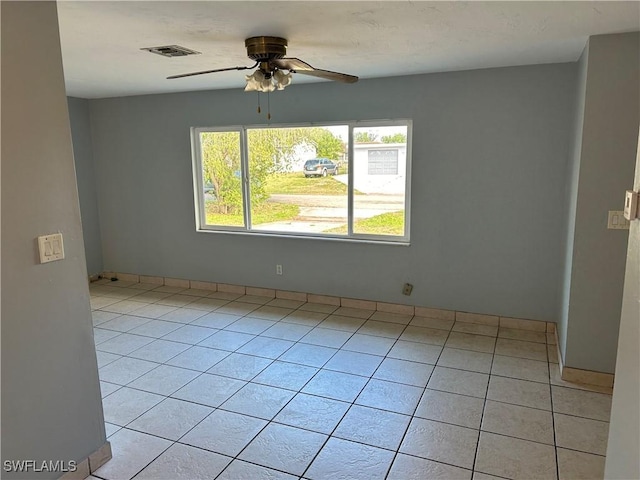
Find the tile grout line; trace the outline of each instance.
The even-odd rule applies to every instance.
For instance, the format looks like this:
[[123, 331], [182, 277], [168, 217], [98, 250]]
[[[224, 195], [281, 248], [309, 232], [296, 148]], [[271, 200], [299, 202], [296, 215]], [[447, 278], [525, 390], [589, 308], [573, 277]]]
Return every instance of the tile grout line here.
[[[486, 316], [498, 318], [498, 319], [505, 318], [511, 319], [511, 317], [505, 317], [495, 314], [486, 314], [470, 312], [459, 310], [453, 310], [393, 303], [370, 300], [362, 300], [319, 294], [313, 294], [302, 292], [289, 292], [303, 294], [306, 298], [305, 303], [313, 303], [308, 300], [308, 295], [335, 298], [339, 303], [338, 308], [342, 307], [342, 300], [357, 301], [372, 303], [376, 304], [374, 311], [378, 311], [388, 313], [393, 313], [382, 310], [378, 310], [377, 305], [379, 303], [402, 307], [408, 307], [414, 310], [412, 315], [417, 316], [414, 309], [419, 308], [465, 314], [476, 316]], [[230, 285], [235, 287], [239, 287], [246, 293], [240, 294], [234, 294], [239, 296], [247, 296], [268, 297], [272, 299], [288, 299], [276, 296], [278, 289], [237, 285]], [[117, 282], [109, 281], [107, 277], [100, 273], [98, 281], [89, 282], [89, 285], [104, 286], [109, 285], [120, 288], [129, 288], [133, 285], [147, 284], [140, 281], [139, 277], [147, 277], [143, 275], [129, 274], [120, 274], [123, 275], [131, 275], [139, 279], [129, 281], [124, 280], [125, 285], [121, 287]], [[191, 287], [176, 287], [167, 285], [163, 283], [152, 284], [148, 285], [153, 285], [152, 290], [166, 287], [180, 289], [172, 294], [178, 294], [187, 290], [191, 290]], [[274, 296], [253, 294], [246, 294], [248, 288], [274, 292]], [[524, 322], [539, 324], [557, 323], [539, 320], [514, 318], [517, 320]], [[227, 285], [227, 284], [216, 282], [209, 282], [203, 281], [203, 283], [210, 283], [216, 285], [216, 290], [211, 290], [211, 293], [232, 293], [218, 290], [217, 285]], [[540, 332], [540, 330], [530, 329], [520, 329], [511, 326], [502, 328]], [[159, 277], [164, 283], [167, 279], [176, 280], [171, 277]], [[461, 323], [477, 324], [474, 322], [465, 322], [461, 320]], [[111, 273], [117, 278], [118, 272]], [[189, 280], [182, 280], [185, 282], [192, 282]], [[207, 290], [194, 288], [194, 290]], [[480, 325], [486, 325], [483, 323], [476, 323]], [[345, 307], [348, 308], [360, 308], [358, 307]], [[542, 333], [546, 333], [546, 329]]]
[[[344, 402], [349, 404], [349, 406], [331, 431], [327, 436], [327, 438], [308, 464], [300, 476], [301, 479], [306, 474], [313, 464], [316, 459], [323, 450], [331, 438], [338, 438], [333, 436], [340, 424], [351, 410], [356, 401], [359, 396], [369, 383], [369, 382], [379, 367], [379, 364], [365, 383], [362, 388], [360, 388], [354, 399], [350, 402]], [[357, 332], [373, 316], [375, 312], [374, 312], [366, 318], [362, 324], [343, 344], [323, 365], [323, 367], [328, 363]], [[321, 367], [317, 373], [318, 373], [323, 369]], [[380, 364], [384, 361], [385, 356]], [[397, 338], [394, 343], [394, 345], [397, 341]], [[338, 372], [341, 373], [348, 373], [346, 372]]]
[[[164, 337], [174, 332], [169, 332], [161, 337], [153, 337], [145, 335], [135, 334], [129, 333], [132, 330], [121, 332], [123, 331], [117, 331], [120, 334], [127, 333], [130, 335], [142, 336], [146, 338], [153, 338], [154, 340], [148, 343], [153, 343], [153, 341], [158, 340], [170, 341], [187, 345], [192, 346], [190, 347], [198, 346], [202, 348], [208, 348], [213, 350], [224, 351], [226, 352], [226, 350], [222, 350], [211, 347], [204, 345], [200, 345], [200, 343], [206, 340], [216, 333], [221, 331], [234, 332], [233, 330], [225, 330], [226, 326], [221, 329], [210, 327], [201, 327], [204, 328], [209, 328], [216, 331], [208, 337], [202, 340], [195, 344], [191, 343], [183, 342], [177, 342], [174, 340], [165, 340]], [[139, 350], [145, 347], [150, 344], [148, 344], [140, 347], [133, 351], [126, 354], [118, 354], [102, 350], [99, 350], [106, 353], [110, 353], [114, 355], [127, 356], [125, 357], [133, 358], [146, 361], [151, 361], [144, 359], [140, 359], [137, 357], [130, 357], [131, 353], [134, 353]], [[503, 375], [497, 375], [506, 378], [511, 378], [523, 381], [527, 381], [532, 382], [544, 384], [543, 382], [538, 382], [534, 380], [523, 379], [516, 377], [510, 377]], [[473, 372], [475, 370], [466, 370], [461, 368], [451, 367], [442, 367], [445, 368]], [[362, 335], [367, 335], [379, 338], [391, 338], [389, 337], [385, 337], [378, 335], [366, 334]], [[435, 345], [430, 343], [422, 342], [415, 342], [408, 340], [409, 342], [414, 343], [424, 344], [431, 345]], [[307, 345], [317, 345], [315, 344], [309, 344], [302, 342], [302, 338], [294, 343], [301, 343]], [[186, 327], [191, 324], [186, 324], [179, 322], [173, 322]], [[456, 350], [471, 351], [475, 350], [471, 350], [455, 348]], [[318, 328], [319, 324], [312, 328], [312, 329], [309, 333], [316, 328]], [[262, 332], [259, 334], [253, 336], [255, 337], [262, 336]], [[346, 350], [349, 351], [353, 351], [357, 353], [363, 353], [365, 352], [360, 352], [353, 350]], [[251, 355], [253, 354], [245, 353], [241, 353], [244, 355]], [[101, 329], [100, 325], [93, 328]], [[283, 320], [276, 321], [274, 325], [282, 321]], [[523, 358], [521, 357], [513, 357], [509, 356], [509, 358]], [[197, 320], [203, 317], [198, 317], [200, 318], [192, 320], [192, 322]], [[232, 353], [236, 352], [242, 346], [232, 352]], [[184, 368], [189, 369], [188, 367], [176, 367], [179, 368]], [[180, 353], [172, 357], [173, 359], [176, 356], [180, 355]], [[274, 337], [267, 337], [272, 338], [278, 339], [280, 338]], [[337, 331], [345, 331], [341, 330], [331, 329]], [[246, 317], [239, 317], [238, 319], [245, 318]], [[441, 347], [446, 348], [446, 344]], [[358, 329], [352, 336], [359, 331]], [[528, 360], [537, 361], [537, 360], [528, 359]], [[336, 348], [334, 347], [326, 347], [329, 348]], [[326, 327], [319, 327], [321, 328], [328, 328]], [[563, 387], [566, 388], [572, 388], [570, 387]], [[588, 417], [581, 417], [584, 418], [590, 418]], [[253, 316], [248, 318], [254, 318]], [[150, 319], [150, 321], [154, 320], [154, 319]], [[108, 330], [110, 331], [114, 331], [116, 330]], [[344, 347], [340, 347], [341, 350]], [[529, 408], [535, 408], [534, 406]], [[243, 332], [237, 332], [240, 333], [245, 333]], [[254, 356], [260, 356], [258, 355], [253, 355]], [[288, 362], [291, 363], [296, 363], [294, 362]], [[508, 402], [502, 402], [505, 403], [510, 403]], [[216, 312], [214, 311], [208, 313]], [[247, 313], [247, 318], [249, 315]], [[424, 328], [423, 326], [419, 328]], [[448, 348], [453, 348], [452, 346]], [[265, 358], [264, 356], [260, 358]], [[286, 361], [287, 360], [281, 360]], [[204, 316], [207, 314], [203, 315]], [[387, 322], [390, 323], [392, 322]], [[406, 325], [405, 328], [406, 330]], [[105, 342], [100, 342], [103, 343]], [[321, 346], [323, 345], [318, 345]], [[165, 363], [167, 362], [162, 362]], [[198, 371], [200, 370], [195, 370]], [[402, 382], [397, 382], [400, 383]]]
[[[246, 444], [238, 453], [233, 459], [232, 461], [237, 459], [241, 461], [246, 461], [238, 458], [242, 453], [267, 427], [273, 423], [277, 424], [278, 425], [284, 425], [292, 428], [296, 428], [298, 427], [293, 427], [289, 425], [283, 424], [277, 423], [279, 422], [274, 422], [274, 420], [281, 411], [285, 409], [288, 404], [300, 393], [302, 393], [302, 391], [307, 384], [312, 381], [313, 378], [321, 371], [323, 366], [327, 364], [340, 350], [341, 349], [336, 349], [336, 350], [331, 357], [330, 357], [324, 362], [320, 368], [316, 367], [311, 367], [313, 368], [317, 368], [318, 371], [310, 378], [304, 384], [300, 389], [296, 391], [296, 392], [278, 411], [270, 420], [262, 419], [264, 418], [257, 417], [255, 418], [259, 418], [262, 420], [266, 420], [267, 424], [258, 432], [254, 435], [252, 439], [248, 442]], [[299, 341], [294, 341], [290, 347], [279, 355], [275, 360], [274, 358], [269, 366], [276, 362], [279, 358], [296, 345], [300, 343]], [[249, 383], [258, 376], [264, 370], [269, 367], [267, 366], [258, 373], [253, 377], [252, 378], [247, 384]], [[316, 454], [316, 456], [317, 456], [324, 446], [330, 437], [331, 436], [328, 436], [326, 441], [324, 442], [322, 447], [320, 448]], [[222, 407], [226, 401], [216, 408], [217, 411], [219, 409], [223, 411], [228, 411], [223, 409]], [[309, 333], [320, 324], [323, 320], [322, 320], [308, 332], [306, 333]], [[195, 426], [191, 429], [181, 437], [179, 438], [182, 438], [190, 432]], [[350, 409], [347, 409], [344, 414], [340, 421], [341, 421], [349, 410]], [[315, 433], [320, 433], [318, 432], [313, 431], [309, 430], [305, 430]], [[332, 314], [329, 314], [325, 317], [325, 321], [330, 315]], [[349, 338], [351, 338], [355, 333], [354, 331]], [[298, 311], [300, 307], [298, 307], [298, 309], [294, 309], [293, 311]], [[262, 334], [257, 334], [256, 338], [260, 336]], [[281, 319], [276, 322], [276, 324], [282, 320], [283, 319]], [[334, 429], [338, 427], [339, 421], [338, 423]], [[344, 345], [348, 340], [347, 340], [342, 344]], [[219, 474], [221, 475], [224, 471], [224, 470]], [[283, 470], [273, 469], [276, 470], [281, 471]], [[282, 388], [280, 387], [273, 387], [276, 388]], [[306, 472], [306, 468], [303, 473]], [[231, 412], [234, 413], [239, 413], [237, 412]], [[309, 465], [314, 461], [312, 460], [310, 464]], [[269, 337], [264, 337], [267, 338], [271, 338]], [[303, 365], [301, 364], [296, 364], [299, 365]], [[266, 467], [269, 468], [273, 468], [271, 467]], [[284, 472], [287, 473], [291, 473], [289, 472]], [[327, 348], [331, 348], [333, 347], [329, 347]], [[285, 389], [283, 390], [287, 390], [289, 389]], [[250, 462], [248, 463], [252, 463], [254, 462]], [[228, 468], [228, 466], [224, 469]], [[315, 460], [315, 455], [314, 458]]]
[[[478, 333], [456, 332], [457, 333], [465, 333], [471, 335], [478, 335], [485, 336], [507, 340], [523, 341], [525, 342], [539, 344], [547, 344], [547, 342], [539, 342], [514, 338], [502, 337], [498, 334], [495, 336]], [[269, 302], [263, 303], [249, 303], [253, 305], [268, 306]], [[238, 301], [241, 299], [242, 295], [233, 300], [228, 301], [227, 303], [230, 303]], [[189, 304], [198, 302], [196, 301], [180, 306], [175, 309], [188, 307]], [[377, 312], [384, 313], [389, 313], [382, 311], [372, 310], [372, 313], [368, 319]], [[144, 292], [154, 291], [159, 288], [163, 286], [159, 285], [151, 290], [147, 290]], [[164, 305], [160, 303], [163, 299], [159, 299], [151, 304], [157, 304]], [[258, 309], [259, 307], [243, 315], [241, 316], [249, 316], [250, 313]], [[513, 328], [508, 328], [511, 330], [516, 330], [520, 331], [521, 329]], [[333, 312], [341, 308], [336, 306]], [[223, 306], [216, 307], [215, 311], [223, 307]], [[210, 298], [208, 297], [197, 297], [193, 296], [196, 298]], [[274, 296], [271, 301], [278, 299]], [[300, 309], [300, 307], [293, 309], [294, 311]], [[416, 317], [418, 315], [413, 314], [412, 317]], [[467, 324], [467, 322], [460, 322], [461, 323]], [[471, 325], [476, 325], [472, 323], [468, 323]], [[288, 308], [286, 307], [277, 307], [280, 308]], [[523, 331], [528, 332], [528, 330], [521, 330]], [[128, 288], [126, 287], [118, 287], [121, 288]], [[132, 297], [127, 297], [126, 300]], [[357, 317], [349, 317], [352, 318], [359, 318]], [[167, 306], [173, 306], [172, 304]], [[418, 318], [425, 318], [425, 317], [420, 317]], [[432, 317], [426, 317], [427, 319]], [[454, 326], [456, 321], [454, 320]], [[394, 323], [393, 321], [388, 323]], [[498, 332], [499, 334], [499, 326], [498, 328]], [[178, 292], [173, 295], [180, 293]], [[113, 297], [107, 297], [110, 298], [115, 298]], [[248, 303], [246, 302], [240, 302], [243, 303]], [[308, 301], [304, 303], [309, 303]], [[522, 358], [521, 356], [517, 358]], [[332, 313], [330, 314], [336, 314]]]
[[[385, 355], [380, 363], [374, 370], [368, 378], [367, 382], [363, 386], [352, 401], [347, 403], [351, 404], [350, 405], [332, 430], [323, 444], [320, 449], [316, 453], [311, 461], [307, 466], [300, 477], [302, 478], [306, 474], [325, 447], [331, 438], [340, 438], [338, 437], [333, 437], [333, 435], [339, 426], [346, 416], [351, 410], [360, 395], [366, 388], [369, 383], [379, 368], [386, 358], [388, 358], [386, 354]], [[407, 323], [400, 334], [389, 349], [388, 354], [391, 350], [397, 343], [399, 339], [402, 334], [406, 329], [408, 325]], [[363, 322], [363, 326], [373, 314]], [[352, 338], [355, 333], [354, 334], [349, 338]]]
[[[127, 423], [127, 425], [121, 427], [121, 429], [126, 429], [132, 431], [134, 431], [155, 437], [170, 441], [172, 445], [170, 445], [157, 456], [143, 467], [134, 475], [130, 478], [133, 478], [146, 468], [163, 454], [170, 448], [175, 444], [186, 445], [205, 451], [209, 452], [209, 450], [196, 447], [191, 445], [185, 444], [180, 443], [179, 440], [186, 436], [189, 432], [195, 428], [213, 413], [220, 408], [218, 407], [213, 407], [210, 405], [202, 404], [195, 402], [175, 398], [171, 396], [184, 387], [181, 387], [171, 394], [165, 397], [165, 399], [150, 408], [134, 419]], [[210, 413], [190, 429], [182, 435], [180, 436], [178, 440], [168, 439], [161, 436], [140, 431], [133, 428], [128, 428], [128, 424], [129, 425], [142, 416], [154, 408], [160, 403], [169, 398], [176, 400], [182, 401], [193, 404], [205, 406], [214, 409]], [[220, 474], [238, 457], [230, 457], [229, 455], [221, 454], [218, 452], [212, 452], [224, 456], [231, 458], [231, 460], [227, 466], [220, 473]], [[206, 373], [206, 372], [200, 372], [200, 374], [189, 382], [187, 384], [192, 382]], [[230, 398], [246, 386], [249, 382], [245, 382], [245, 385], [235, 392], [228, 398]], [[223, 359], [219, 360], [222, 361]]]
[[[558, 455], [558, 449], [556, 428], [555, 421], [555, 413], [553, 397], [553, 389], [551, 383], [551, 370], [549, 367], [549, 381], [550, 379], [549, 387], [549, 391], [551, 407], [551, 421], [553, 434], [554, 448], [554, 455], [556, 466], [555, 470], [556, 478], [560, 479], [560, 469]], [[548, 349], [547, 354], [548, 356]]]
[[[453, 327], [455, 324], [455, 319], [449, 331], [448, 330], [447, 337], [442, 346], [439, 354], [436, 360], [418, 401], [414, 409], [409, 422], [401, 438], [392, 460], [389, 466], [385, 475], [385, 480], [389, 475], [397, 458], [403, 443], [414, 419], [418, 408], [426, 392], [429, 383], [442, 354], [444, 351], [445, 346], [451, 334]], [[406, 326], [403, 332], [406, 331]]]
[[[231, 295], [238, 295], [234, 301], [242, 297], [247, 296], [261, 297], [263, 295], [246, 294], [246, 286], [240, 286], [245, 290], [245, 294], [232, 294], [229, 292], [225, 292], [217, 290], [211, 290], [210, 295], [214, 293], [227, 293]], [[131, 281], [133, 282], [125, 282], [126, 286], [122, 286], [115, 284], [110, 286], [112, 288], [128, 288], [133, 286], [131, 285], [142, 284], [139, 282]], [[171, 288], [177, 288], [177, 291], [170, 293], [170, 295], [176, 295], [188, 290], [191, 290], [191, 287], [168, 287]], [[156, 285], [150, 289], [140, 289], [143, 291], [158, 290], [161, 288], [166, 288], [168, 285], [160, 284], [152, 284]], [[543, 323], [545, 324], [550, 322], [545, 321], [526, 319], [516, 319], [526, 322], [532, 322], [538, 324]], [[411, 315], [416, 317], [415, 308], [432, 308], [430, 307], [417, 307], [409, 305], [399, 304], [392, 304], [394, 305], [408, 307], [412, 307], [414, 311]], [[520, 329], [516, 327], [501, 327], [498, 325], [499, 328], [504, 328], [512, 330], [522, 330], [535, 332], [539, 332], [539, 330]], [[449, 312], [456, 312], [474, 315], [486, 315], [484, 314], [479, 314], [471, 312], [467, 312], [452, 310], [443, 310]], [[266, 295], [264, 297], [270, 298], [270, 301], [276, 300], [281, 297]], [[111, 283], [109, 281], [96, 284], [97, 287], [108, 285]], [[394, 313], [383, 310], [377, 310], [377, 305], [373, 312]], [[477, 324], [473, 322], [465, 322], [461, 320], [455, 320], [461, 323], [470, 324]], [[385, 302], [368, 301], [376, 304], [379, 303], [387, 303]], [[488, 315], [493, 317], [502, 318], [498, 315]], [[333, 297], [340, 301], [343, 297]], [[335, 307], [337, 308], [341, 308], [341, 304]], [[309, 303], [308, 298], [304, 303]], [[344, 307], [347, 308], [359, 308], [357, 307]], [[272, 290], [276, 291], [276, 289], [265, 289], [268, 290]], [[483, 323], [479, 323], [479, 325], [486, 325]], [[438, 311], [443, 309], [434, 309]], [[96, 282], [91, 282], [90, 285]], [[197, 290], [204, 290], [202, 289], [194, 289]], [[309, 294], [304, 294], [308, 297]], [[516, 338], [515, 340], [520, 340]]]
[[472, 469], [475, 474], [476, 470], [476, 465], [478, 458], [478, 454], [480, 443], [480, 438], [483, 430], [482, 429], [487, 402], [488, 392], [491, 379], [491, 373], [493, 369], [493, 365], [495, 358], [495, 350], [497, 343], [497, 338], [494, 346], [494, 350], [492, 355], [491, 364], [489, 371], [489, 375], [487, 381], [487, 385], [484, 397], [482, 413], [480, 417], [480, 424], [478, 430], [478, 437], [476, 444], [476, 448], [474, 454], [473, 465]]
[[[308, 383], [310, 383], [321, 371], [323, 366], [327, 364], [340, 350], [339, 347], [328, 360], [327, 359], [314, 375], [302, 386], [300, 390], [299, 390], [293, 395], [289, 401], [285, 403], [275, 415], [269, 420], [268, 420], [266, 425], [257, 433], [253, 437], [240, 451], [234, 459], [239, 459], [237, 460], [245, 461], [238, 458], [248, 447], [267, 427], [273, 423], [280, 425], [278, 422], [274, 422], [274, 420], [281, 411], [285, 409], [288, 404], [300, 393], [304, 393], [302, 391]], [[302, 474], [298, 477], [303, 477], [306, 472], [316, 458], [322, 450], [328, 441], [339, 424], [349, 411], [351, 407], [349, 407], [342, 416], [340, 420], [329, 435], [323, 434], [321, 435], [325, 435], [328, 437], [326, 439], [313, 457], [313, 458], [305, 468]], [[300, 342], [296, 341], [286, 350], [288, 351]], [[279, 358], [287, 352], [285, 351], [277, 358]], [[355, 333], [354, 331], [349, 338], [351, 338]], [[293, 428], [298, 428], [288, 425], [284, 425]], [[313, 328], [317, 328], [317, 327], [321, 322]], [[311, 431], [314, 433], [321, 433], [319, 432]], [[293, 474], [290, 472], [286, 472], [284, 473]], [[324, 318], [328, 318], [331, 314]], [[347, 342], [348, 338], [343, 344]], [[313, 329], [308, 332], [309, 334]], [[304, 431], [310, 431], [309, 429]], [[271, 467], [265, 467], [268, 468], [273, 468]], [[220, 475], [223, 473], [221, 471]], [[296, 473], [292, 475], [297, 475]]]

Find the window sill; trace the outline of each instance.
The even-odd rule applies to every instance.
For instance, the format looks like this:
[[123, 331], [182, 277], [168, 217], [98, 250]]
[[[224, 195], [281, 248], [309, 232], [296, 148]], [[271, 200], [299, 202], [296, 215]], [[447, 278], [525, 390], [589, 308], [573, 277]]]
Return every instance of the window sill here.
[[321, 235], [320, 234], [290, 233], [259, 231], [208, 229], [196, 228], [196, 233], [232, 235], [238, 235], [254, 237], [289, 239], [316, 240], [324, 241], [350, 243], [399, 246], [410, 246], [410, 240], [403, 238], [396, 240], [381, 239], [380, 237], [345, 237]]

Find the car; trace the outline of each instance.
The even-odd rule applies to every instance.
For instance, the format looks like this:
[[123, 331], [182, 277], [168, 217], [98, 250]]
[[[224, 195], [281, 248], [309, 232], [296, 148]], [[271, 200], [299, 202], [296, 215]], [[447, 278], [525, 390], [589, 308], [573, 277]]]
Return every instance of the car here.
[[305, 177], [317, 176], [321, 176], [326, 177], [328, 174], [333, 175], [337, 175], [339, 168], [338, 164], [328, 159], [324, 158], [314, 158], [306, 161], [304, 165], [303, 170]]

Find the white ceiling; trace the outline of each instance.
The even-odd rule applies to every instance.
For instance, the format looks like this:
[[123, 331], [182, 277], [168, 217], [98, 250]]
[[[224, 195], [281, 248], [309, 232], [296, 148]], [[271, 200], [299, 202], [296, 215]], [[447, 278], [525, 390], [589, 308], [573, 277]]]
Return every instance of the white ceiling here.
[[[514, 2], [351, 1], [310, 1], [306, 2], [236, 1], [58, 1], [60, 32], [67, 94], [83, 98], [93, 98], [212, 89], [244, 87], [244, 72], [234, 71], [166, 81], [168, 75], [254, 63], [245, 57], [244, 38], [260, 35], [283, 36], [289, 40], [288, 56], [301, 58], [315, 67], [348, 73], [365, 78], [518, 65], [575, 61], [580, 56], [589, 35], [640, 31], [640, 2], [590, 1]], [[139, 48], [177, 44], [203, 53], [183, 58], [167, 58], [146, 52]], [[296, 75], [293, 84], [320, 80]]]

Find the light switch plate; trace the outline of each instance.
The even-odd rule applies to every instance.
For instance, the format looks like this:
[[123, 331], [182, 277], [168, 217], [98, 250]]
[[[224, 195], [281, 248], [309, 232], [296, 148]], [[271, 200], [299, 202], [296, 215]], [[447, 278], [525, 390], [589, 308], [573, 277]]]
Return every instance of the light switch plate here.
[[64, 259], [64, 251], [63, 238], [61, 233], [38, 236], [38, 241], [40, 257], [40, 263], [44, 263]]
[[608, 211], [608, 222], [607, 229], [618, 229], [629, 230], [629, 221], [625, 219], [623, 211]]
[[636, 192], [628, 190], [625, 195], [624, 218], [630, 221], [639, 218], [640, 214], [638, 205], [640, 202], [640, 192]]

